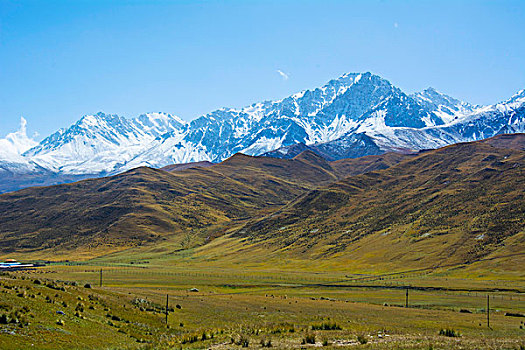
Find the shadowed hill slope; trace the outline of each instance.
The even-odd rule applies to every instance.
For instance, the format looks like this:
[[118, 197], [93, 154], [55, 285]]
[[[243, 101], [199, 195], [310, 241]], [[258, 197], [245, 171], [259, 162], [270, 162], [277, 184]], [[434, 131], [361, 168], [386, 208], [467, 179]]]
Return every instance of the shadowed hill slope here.
[[342, 177], [363, 174], [372, 171], [386, 169], [397, 164], [397, 163], [415, 156], [415, 154], [406, 154], [389, 152], [381, 155], [372, 155], [359, 158], [350, 158], [331, 162], [330, 164], [335, 171]]
[[169, 172], [180, 171], [192, 168], [206, 168], [214, 165], [214, 163], [207, 161], [199, 161], [201, 162], [196, 162], [184, 163], [167, 165], [167, 166], [161, 168], [161, 170], [167, 171]]
[[96, 254], [156, 241], [160, 238], [244, 218], [257, 216], [260, 210], [275, 209], [311, 189], [335, 181], [337, 177], [334, 171], [324, 159], [312, 153], [290, 160], [254, 157], [237, 154], [222, 163], [206, 168], [193, 168], [170, 173], [165, 171], [142, 167], [112, 177], [88, 180], [63, 185], [26, 189], [0, 196], [0, 249], [5, 252], [17, 252], [47, 250], [90, 249]]
[[525, 243], [525, 168], [525, 152], [520, 150], [525, 140], [522, 134], [513, 136], [506, 135], [479, 142], [459, 144], [421, 153], [387, 169], [349, 177], [325, 187], [310, 191], [267, 217], [251, 221], [232, 236], [247, 243], [254, 249], [260, 246], [269, 247], [275, 252], [287, 253], [307, 259], [336, 258], [346, 259], [355, 264], [369, 265], [394, 263], [398, 266], [427, 266], [472, 262], [496, 252], [503, 254], [523, 250]]
[[525, 133], [518, 133], [516, 134], [502, 134], [479, 142], [488, 144], [494, 147], [501, 148], [506, 148], [525, 151]]

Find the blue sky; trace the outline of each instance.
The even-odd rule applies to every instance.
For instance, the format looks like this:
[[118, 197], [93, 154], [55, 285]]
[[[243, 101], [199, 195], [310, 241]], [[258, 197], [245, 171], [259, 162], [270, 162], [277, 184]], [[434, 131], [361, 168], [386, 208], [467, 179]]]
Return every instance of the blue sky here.
[[0, 0], [0, 138], [17, 129], [22, 115], [27, 119], [29, 133], [38, 132], [42, 137], [71, 124], [84, 115], [101, 111], [132, 117], [144, 112], [162, 111], [176, 114], [188, 121], [222, 106], [239, 107], [263, 100], [281, 98], [304, 89], [316, 87], [346, 72], [373, 71], [408, 92], [418, 91], [430, 86], [458, 98], [477, 104], [488, 104], [506, 99], [525, 86], [525, 1], [326, 1], [98, 1], [94, 0], [56, 1], [20, 1]]

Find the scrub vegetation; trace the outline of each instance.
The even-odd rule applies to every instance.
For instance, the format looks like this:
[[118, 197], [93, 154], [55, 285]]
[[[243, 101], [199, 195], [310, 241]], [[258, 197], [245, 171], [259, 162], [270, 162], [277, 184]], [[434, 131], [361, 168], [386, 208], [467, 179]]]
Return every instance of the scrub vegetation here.
[[172, 172], [142, 167], [113, 177], [50, 187], [28, 189], [0, 196], [0, 257], [28, 262], [45, 262], [45, 266], [0, 274], [0, 349], [198, 349], [346, 347], [369, 349], [518, 349], [525, 347], [525, 201], [524, 197], [525, 135], [518, 134], [407, 155], [392, 154], [329, 162], [309, 151], [289, 160], [237, 155], [218, 165]]

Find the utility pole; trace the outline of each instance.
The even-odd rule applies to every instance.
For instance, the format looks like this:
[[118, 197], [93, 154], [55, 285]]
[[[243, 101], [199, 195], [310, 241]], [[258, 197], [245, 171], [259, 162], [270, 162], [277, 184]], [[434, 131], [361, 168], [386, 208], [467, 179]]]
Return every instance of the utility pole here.
[[102, 277], [103, 279], [102, 274], [102, 267], [100, 270], [100, 275], [99, 286], [102, 287]]
[[169, 296], [167, 293], [166, 298], [166, 308], [165, 312], [166, 320], [166, 325], [168, 325], [168, 308], [169, 300]]
[[490, 298], [488, 294], [487, 295], [487, 326], [490, 330], [490, 321], [489, 317], [490, 311], [490, 300], [489, 302]]
[[409, 290], [410, 289], [406, 288], [406, 300], [405, 307], [408, 308], [409, 306], [408, 298], [409, 298], [408, 296]]

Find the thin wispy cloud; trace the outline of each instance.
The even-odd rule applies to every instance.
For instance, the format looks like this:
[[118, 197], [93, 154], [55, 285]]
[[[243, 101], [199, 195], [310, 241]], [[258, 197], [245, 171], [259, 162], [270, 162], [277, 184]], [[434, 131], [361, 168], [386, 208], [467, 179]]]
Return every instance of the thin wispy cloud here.
[[289, 79], [289, 75], [286, 73], [278, 69], [277, 72], [284, 80], [288, 80]]

